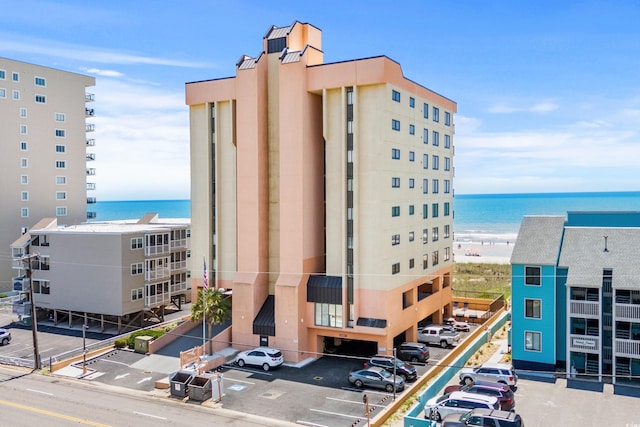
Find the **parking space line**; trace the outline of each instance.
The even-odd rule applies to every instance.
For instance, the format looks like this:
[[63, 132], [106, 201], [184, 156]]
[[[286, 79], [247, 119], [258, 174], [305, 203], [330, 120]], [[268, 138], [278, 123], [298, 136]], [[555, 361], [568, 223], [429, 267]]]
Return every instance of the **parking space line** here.
[[230, 381], [242, 383], [253, 385], [255, 385], [255, 383], [231, 378], [228, 377], [224, 377], [225, 382], [226, 381]]
[[310, 411], [332, 415], [344, 417], [346, 418], [359, 419], [363, 418], [364, 417], [350, 415], [327, 411], [311, 408], [310, 407]]
[[314, 423], [301, 420], [296, 420], [296, 423], [312, 427], [330, 427], [325, 425]]
[[254, 374], [260, 374], [268, 376], [273, 376], [273, 374], [267, 372], [262, 370], [253, 370], [237, 366], [235, 366], [223, 365], [236, 370], [246, 372]]
[[[363, 402], [361, 401], [355, 401], [330, 397], [326, 397], [326, 399], [331, 400], [333, 400], [346, 403], [350, 403], [359, 405], [363, 405]], [[371, 403], [369, 403], [369, 406], [380, 407], [386, 407], [386, 405], [379, 405]]]

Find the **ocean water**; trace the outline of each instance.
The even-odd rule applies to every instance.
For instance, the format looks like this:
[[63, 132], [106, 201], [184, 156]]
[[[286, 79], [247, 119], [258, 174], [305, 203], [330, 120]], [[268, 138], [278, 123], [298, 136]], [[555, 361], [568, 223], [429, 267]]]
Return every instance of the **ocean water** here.
[[[510, 194], [456, 195], [454, 201], [454, 232], [456, 241], [491, 242], [501, 243], [515, 241], [522, 218], [526, 215], [566, 215], [567, 211], [640, 211], [640, 192], [586, 192], [582, 193], [546, 193]], [[136, 219], [149, 212], [158, 212], [161, 218], [190, 218], [190, 200], [157, 200], [155, 201], [108, 201], [98, 202], [90, 209], [97, 212], [97, 221]]]

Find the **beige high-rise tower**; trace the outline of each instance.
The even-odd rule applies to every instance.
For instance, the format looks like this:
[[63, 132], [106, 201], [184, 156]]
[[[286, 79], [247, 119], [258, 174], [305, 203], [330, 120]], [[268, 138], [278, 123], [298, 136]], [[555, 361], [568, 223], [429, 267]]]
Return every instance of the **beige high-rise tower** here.
[[87, 190], [95, 187], [92, 177], [96, 170], [87, 163], [96, 157], [91, 151], [95, 141], [89, 135], [94, 125], [86, 120], [94, 116], [94, 109], [86, 102], [93, 101], [93, 95], [85, 92], [86, 88], [94, 85], [96, 80], [92, 77], [8, 59], [0, 58], [0, 143], [3, 151], [0, 157], [0, 199], [0, 290], [11, 289], [12, 267], [10, 245], [22, 234], [44, 217], [55, 217], [59, 224], [75, 224], [85, 221], [95, 213], [87, 211], [87, 204], [95, 202], [95, 198], [87, 196]]
[[[291, 26], [269, 28], [263, 40], [262, 52], [255, 57], [243, 56], [237, 61], [235, 77], [186, 84], [186, 103], [190, 106], [192, 196], [192, 225], [191, 252], [195, 259], [206, 257], [217, 287], [233, 289], [233, 346], [266, 344], [283, 349], [286, 360], [300, 360], [349, 340], [369, 352], [390, 353], [395, 343], [416, 340], [418, 323], [441, 322], [443, 315], [451, 314], [451, 285], [453, 230], [453, 119], [456, 103], [404, 77], [399, 64], [384, 56], [324, 64], [320, 30], [310, 24], [295, 22]], [[192, 264], [192, 289], [196, 290], [202, 276]]]

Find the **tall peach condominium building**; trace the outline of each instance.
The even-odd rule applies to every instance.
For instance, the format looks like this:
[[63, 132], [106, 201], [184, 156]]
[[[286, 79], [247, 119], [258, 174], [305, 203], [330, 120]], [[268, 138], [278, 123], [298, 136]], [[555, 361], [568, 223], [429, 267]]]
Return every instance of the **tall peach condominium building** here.
[[86, 87], [94, 86], [96, 80], [92, 77], [8, 59], [0, 57], [0, 144], [2, 151], [0, 158], [0, 199], [0, 273], [0, 292], [11, 289], [12, 267], [10, 245], [43, 217], [53, 217], [61, 224], [76, 224], [96, 215], [88, 210], [88, 204], [96, 202], [94, 197], [87, 197], [87, 191], [94, 188], [96, 184], [92, 180], [95, 170], [89, 163], [95, 159], [95, 154], [91, 152], [95, 141], [90, 135], [94, 128], [92, 121], [94, 109], [89, 107], [94, 95], [86, 92]]
[[[453, 119], [456, 103], [404, 77], [399, 64], [384, 56], [324, 64], [320, 30], [309, 24], [296, 22], [286, 27], [271, 27], [264, 36], [262, 51], [257, 57], [242, 56], [236, 64], [236, 77], [186, 83], [186, 103], [190, 106], [192, 199], [192, 257], [208, 259], [210, 283], [233, 291], [232, 338], [234, 346], [270, 345], [283, 349], [286, 359], [294, 361], [314, 356], [328, 347], [348, 343], [361, 345], [362, 351], [391, 353], [394, 344], [417, 339], [418, 323], [440, 322], [451, 310], [453, 194]], [[203, 281], [192, 264], [192, 290]]]

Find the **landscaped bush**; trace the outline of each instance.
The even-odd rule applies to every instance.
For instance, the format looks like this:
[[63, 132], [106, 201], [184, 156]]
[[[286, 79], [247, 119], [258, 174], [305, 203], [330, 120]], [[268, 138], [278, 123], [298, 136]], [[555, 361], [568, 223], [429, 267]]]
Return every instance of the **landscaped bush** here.
[[121, 349], [127, 347], [128, 342], [127, 338], [120, 338], [116, 340], [115, 340], [114, 344], [115, 348]]
[[155, 339], [159, 338], [166, 333], [165, 329], [161, 330], [149, 329], [151, 330], [143, 330], [134, 332], [130, 335], [129, 335], [127, 343], [128, 343], [128, 347], [132, 349], [135, 348], [135, 338], [138, 336], [149, 336]]

